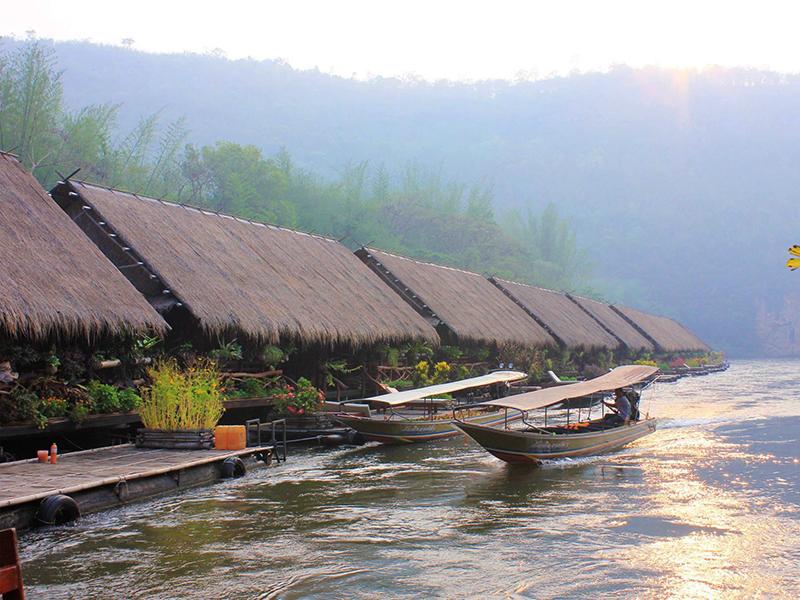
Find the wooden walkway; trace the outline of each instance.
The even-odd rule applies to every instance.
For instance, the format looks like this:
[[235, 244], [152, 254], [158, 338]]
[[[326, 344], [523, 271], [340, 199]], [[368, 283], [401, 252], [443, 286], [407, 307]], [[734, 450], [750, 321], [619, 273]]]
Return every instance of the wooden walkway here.
[[138, 449], [133, 444], [128, 444], [60, 455], [57, 464], [41, 463], [36, 459], [0, 464], [0, 509], [37, 501], [55, 494], [71, 494], [105, 486], [165, 474], [221, 461], [229, 457], [250, 455], [272, 451], [270, 447], [252, 447], [237, 451], [217, 450], [182, 450]]

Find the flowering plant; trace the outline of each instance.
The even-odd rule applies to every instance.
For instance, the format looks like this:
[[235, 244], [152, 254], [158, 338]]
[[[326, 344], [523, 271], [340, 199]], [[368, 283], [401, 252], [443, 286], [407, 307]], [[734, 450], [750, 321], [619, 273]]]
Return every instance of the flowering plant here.
[[287, 413], [295, 415], [300, 415], [317, 410], [321, 407], [325, 397], [323, 392], [315, 387], [308, 379], [302, 377], [297, 380], [297, 385], [283, 384], [277, 387], [273, 395], [275, 409], [281, 413]]

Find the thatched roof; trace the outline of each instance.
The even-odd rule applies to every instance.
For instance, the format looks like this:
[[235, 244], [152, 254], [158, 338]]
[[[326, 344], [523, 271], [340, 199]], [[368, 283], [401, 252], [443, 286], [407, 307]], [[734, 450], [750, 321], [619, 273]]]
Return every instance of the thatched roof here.
[[370, 248], [362, 248], [355, 253], [417, 310], [432, 322], [444, 327], [461, 342], [487, 343], [501, 345], [511, 343], [532, 346], [554, 345], [554, 341], [548, 333], [501, 291], [481, 275], [449, 267], [421, 262]]
[[564, 294], [541, 288], [495, 278], [489, 279], [516, 302], [561, 343], [568, 348], [584, 347], [588, 349], [593, 348], [616, 349], [620, 344], [619, 340], [608, 332], [594, 319]]
[[8, 336], [41, 339], [52, 337], [91, 337], [128, 332], [165, 331], [166, 323], [135, 289], [87, 238], [12, 155], [0, 153], [0, 232], [0, 263], [2, 267], [2, 283], [0, 287], [0, 331]]
[[710, 348], [693, 333], [682, 325], [672, 319], [643, 312], [632, 308], [615, 305], [612, 308], [634, 325], [663, 351], [668, 352], [693, 351], [706, 351]]
[[634, 327], [607, 304], [595, 300], [573, 295], [567, 295], [570, 299], [589, 314], [610, 333], [620, 340], [629, 350], [654, 350], [654, 345]]
[[207, 335], [237, 335], [272, 343], [284, 337], [308, 343], [360, 345], [423, 338], [439, 343], [435, 330], [391, 291], [343, 245], [330, 239], [79, 182], [71, 182], [71, 187], [102, 222], [139, 256], [144, 265], [197, 320]]

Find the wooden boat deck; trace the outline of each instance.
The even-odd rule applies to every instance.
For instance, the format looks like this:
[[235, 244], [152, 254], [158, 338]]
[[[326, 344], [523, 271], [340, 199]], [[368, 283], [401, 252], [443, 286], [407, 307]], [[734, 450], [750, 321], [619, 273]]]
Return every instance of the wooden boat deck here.
[[71, 494], [105, 486], [174, 472], [222, 461], [229, 457], [239, 457], [272, 451], [271, 447], [263, 446], [234, 451], [224, 450], [183, 450], [143, 449], [127, 444], [59, 455], [57, 464], [41, 463], [36, 459], [0, 464], [0, 510], [15, 506], [40, 500], [54, 494]]

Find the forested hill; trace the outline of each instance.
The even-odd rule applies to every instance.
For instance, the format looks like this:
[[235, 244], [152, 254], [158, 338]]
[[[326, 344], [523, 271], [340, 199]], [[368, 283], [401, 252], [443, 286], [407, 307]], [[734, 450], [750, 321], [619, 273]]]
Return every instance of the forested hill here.
[[431, 166], [456, 179], [491, 184], [497, 211], [530, 207], [537, 212], [550, 202], [573, 224], [606, 297], [680, 318], [714, 345], [742, 354], [798, 352], [791, 296], [800, 290], [800, 279], [782, 268], [786, 246], [800, 240], [795, 209], [800, 180], [800, 77], [752, 71], [718, 69], [695, 73], [617, 68], [608, 73], [577, 75], [535, 82], [430, 83], [379, 78], [364, 82], [343, 79], [312, 71], [297, 72], [285, 64], [193, 55], [154, 55], [84, 43], [58, 43], [56, 49], [63, 78], [66, 103], [76, 109], [91, 103], [121, 103], [119, 122], [122, 130], [131, 129], [142, 116], [160, 110], [163, 121], [186, 116], [192, 142], [202, 145], [224, 140], [257, 145], [270, 155], [284, 146], [297, 163], [333, 177], [347, 165], [366, 160], [396, 171], [409, 163]]

